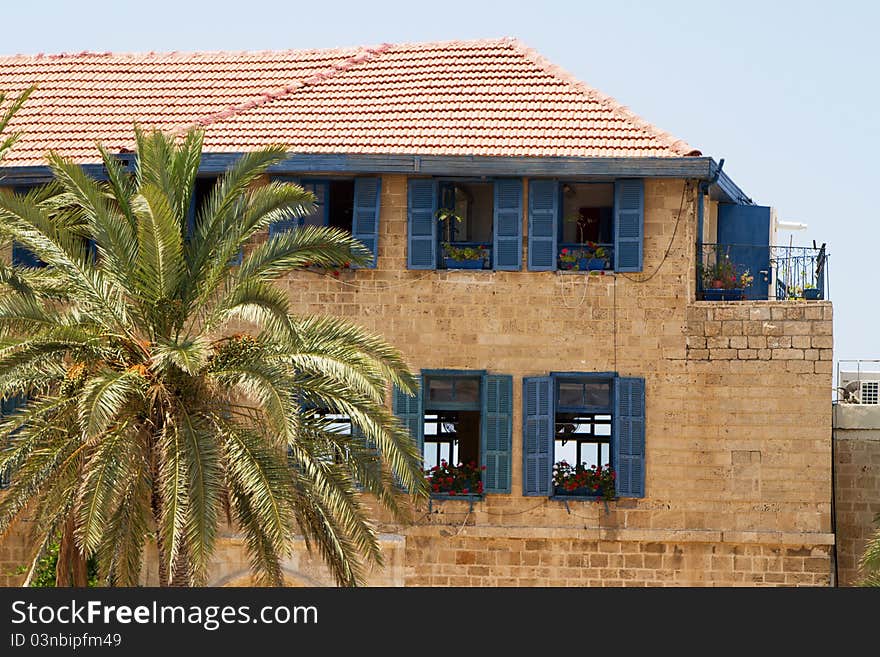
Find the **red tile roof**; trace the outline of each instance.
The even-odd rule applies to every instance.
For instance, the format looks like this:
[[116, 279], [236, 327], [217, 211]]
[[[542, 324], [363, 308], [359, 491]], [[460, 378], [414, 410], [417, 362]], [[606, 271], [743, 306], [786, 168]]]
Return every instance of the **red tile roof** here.
[[44, 153], [51, 148], [81, 163], [97, 162], [96, 140], [115, 152], [132, 148], [132, 123], [177, 132], [198, 124], [206, 130], [206, 151], [241, 152], [268, 144], [284, 143], [291, 152], [478, 155], [497, 156], [670, 157], [700, 154], [694, 148], [642, 120], [614, 100], [585, 85], [513, 39], [390, 45], [344, 49], [295, 51], [134, 54], [93, 53], [0, 57], [0, 89], [14, 94], [35, 81], [39, 87], [11, 127], [25, 132], [5, 163], [6, 167], [44, 164]]

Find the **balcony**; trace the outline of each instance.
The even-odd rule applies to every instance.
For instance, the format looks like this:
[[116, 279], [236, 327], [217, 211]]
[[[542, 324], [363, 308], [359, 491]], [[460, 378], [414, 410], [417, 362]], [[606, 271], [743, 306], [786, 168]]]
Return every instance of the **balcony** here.
[[807, 247], [729, 244], [697, 244], [697, 299], [722, 301], [745, 300], [822, 300], [828, 298], [828, 256], [824, 244], [820, 247]]

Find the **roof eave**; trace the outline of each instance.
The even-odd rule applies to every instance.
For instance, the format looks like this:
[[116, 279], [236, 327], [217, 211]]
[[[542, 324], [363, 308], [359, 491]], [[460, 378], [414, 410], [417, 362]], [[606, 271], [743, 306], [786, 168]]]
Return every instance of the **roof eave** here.
[[[720, 168], [711, 157], [542, 157], [392, 154], [350, 154], [292, 153], [282, 162], [272, 167], [273, 172], [298, 172], [338, 174], [342, 173], [357, 174], [392, 173], [449, 176], [509, 176], [607, 178], [628, 177], [661, 178], [686, 178], [710, 182], [710, 195], [726, 202], [751, 204], [751, 200]], [[40, 183], [51, 179], [51, 170], [46, 166], [21, 166], [17, 167], [0, 167], [0, 176], [6, 186]], [[204, 174], [218, 174], [224, 172], [242, 153], [209, 153], [203, 155], [199, 173]], [[87, 173], [97, 178], [106, 178], [102, 164], [82, 164]]]

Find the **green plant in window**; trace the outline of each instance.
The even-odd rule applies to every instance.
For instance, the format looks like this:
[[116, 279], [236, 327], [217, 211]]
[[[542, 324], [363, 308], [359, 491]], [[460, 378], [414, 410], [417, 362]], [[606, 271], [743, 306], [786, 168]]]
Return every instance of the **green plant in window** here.
[[456, 213], [454, 208], [441, 208], [436, 211], [435, 216], [437, 220], [443, 225], [444, 240], [448, 242], [452, 240], [453, 230], [453, 223], [459, 223], [463, 221], [462, 217]]
[[459, 261], [476, 260], [481, 260], [485, 258], [488, 251], [487, 247], [482, 245], [478, 246], [465, 246], [459, 247], [449, 243], [443, 243], [443, 249], [444, 257]]

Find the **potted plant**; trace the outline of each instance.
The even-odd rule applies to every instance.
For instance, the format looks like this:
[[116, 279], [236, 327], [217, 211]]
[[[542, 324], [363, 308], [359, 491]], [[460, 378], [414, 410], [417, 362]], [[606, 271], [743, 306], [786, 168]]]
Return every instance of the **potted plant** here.
[[565, 248], [561, 249], [559, 257], [559, 268], [565, 270], [589, 271], [604, 270], [608, 268], [608, 254], [605, 248], [589, 241], [584, 248]]
[[486, 466], [479, 467], [476, 462], [453, 464], [441, 459], [440, 465], [435, 466], [424, 472], [432, 494], [455, 496], [482, 495], [483, 490], [482, 473]]
[[482, 269], [488, 252], [486, 246], [456, 246], [447, 242], [443, 244], [444, 261], [447, 269]]
[[592, 252], [586, 264], [588, 270], [605, 270], [607, 267], [607, 254], [605, 248], [589, 241], [588, 246]]
[[820, 291], [816, 286], [811, 284], [806, 284], [803, 289], [803, 298], [806, 300], [817, 300], [821, 299], [821, 295]]
[[739, 300], [743, 298], [745, 289], [751, 286], [754, 280], [748, 269], [740, 271], [735, 263], [731, 261], [728, 254], [716, 256], [712, 264], [701, 266], [701, 277], [704, 300], [719, 301]]
[[554, 464], [553, 471], [554, 494], [564, 496], [577, 496], [600, 497], [606, 500], [614, 499], [616, 494], [615, 487], [616, 474], [609, 464], [602, 466], [595, 465], [588, 467], [582, 463], [573, 466], [564, 460]]

